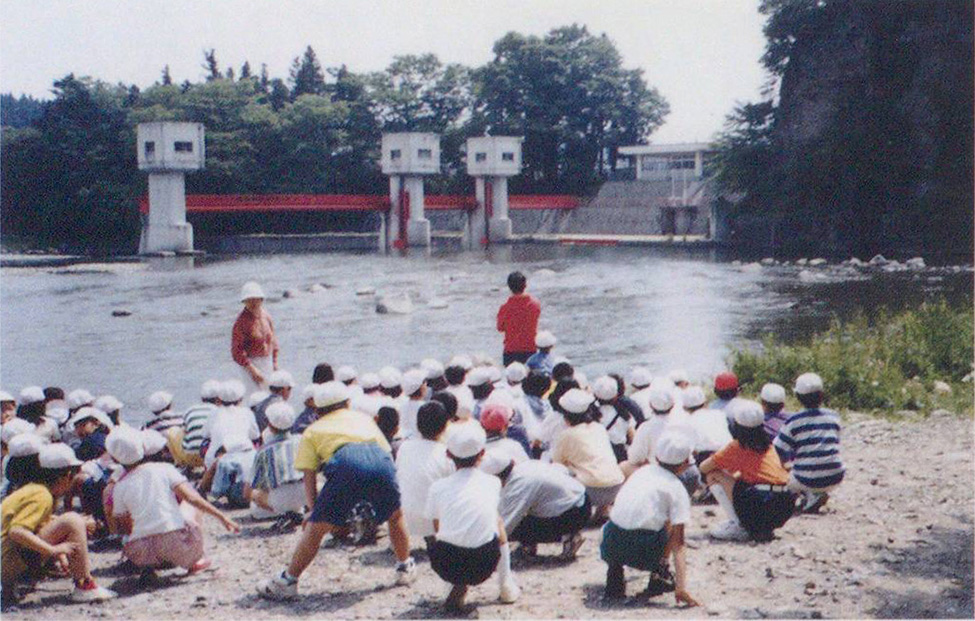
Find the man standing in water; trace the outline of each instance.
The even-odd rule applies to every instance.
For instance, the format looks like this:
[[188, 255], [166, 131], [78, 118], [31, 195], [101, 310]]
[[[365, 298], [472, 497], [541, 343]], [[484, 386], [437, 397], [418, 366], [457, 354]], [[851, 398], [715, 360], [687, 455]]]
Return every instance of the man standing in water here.
[[241, 366], [245, 376], [245, 381], [249, 382], [252, 390], [264, 389], [271, 373], [277, 369], [278, 343], [275, 336], [273, 323], [270, 314], [262, 307], [265, 295], [259, 284], [252, 281], [243, 285], [240, 299], [244, 306], [233, 327], [231, 348], [234, 361]]
[[503, 363], [505, 367], [514, 362], [525, 363], [535, 351], [535, 339], [541, 308], [538, 300], [525, 292], [527, 281], [523, 274], [516, 271], [508, 275], [507, 282], [512, 294], [500, 308], [497, 317], [497, 330], [504, 333]]

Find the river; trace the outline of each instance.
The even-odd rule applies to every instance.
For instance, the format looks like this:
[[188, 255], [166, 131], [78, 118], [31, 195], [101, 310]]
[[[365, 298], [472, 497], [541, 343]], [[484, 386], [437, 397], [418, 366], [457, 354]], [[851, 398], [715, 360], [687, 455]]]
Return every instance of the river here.
[[[693, 379], [705, 381], [723, 368], [730, 348], [756, 345], [767, 332], [792, 341], [826, 326], [832, 315], [908, 306], [939, 296], [971, 302], [972, 272], [943, 269], [865, 275], [852, 270], [741, 266], [717, 258], [713, 252], [666, 249], [514, 245], [471, 254], [442, 250], [405, 257], [342, 253], [158, 259], [137, 263], [81, 264], [67, 268], [5, 268], [0, 279], [0, 387], [15, 394], [27, 384], [85, 387], [95, 394], [113, 393], [127, 405], [122, 414], [134, 421], [143, 420], [147, 395], [161, 388], [175, 393], [178, 408], [192, 403], [203, 380], [239, 376], [229, 352], [230, 329], [241, 306], [237, 300], [242, 282], [253, 279], [263, 283], [281, 346], [281, 366], [292, 371], [300, 385], [308, 381], [315, 363], [352, 364], [362, 373], [390, 364], [406, 368], [429, 356], [445, 360], [457, 353], [485, 353], [500, 361], [502, 336], [495, 331], [495, 313], [507, 296], [506, 275], [517, 268], [528, 275], [530, 291], [542, 302], [541, 328], [553, 331], [559, 340], [556, 350], [592, 378], [604, 372], [624, 372], [639, 362], [658, 374], [683, 367]], [[411, 295], [415, 310], [408, 315], [376, 314], [374, 297], [355, 294], [368, 286], [386, 295]], [[434, 310], [425, 303], [437, 297], [448, 307]], [[125, 309], [132, 315], [113, 318], [112, 311]], [[299, 292], [295, 297], [282, 296], [287, 289]]]

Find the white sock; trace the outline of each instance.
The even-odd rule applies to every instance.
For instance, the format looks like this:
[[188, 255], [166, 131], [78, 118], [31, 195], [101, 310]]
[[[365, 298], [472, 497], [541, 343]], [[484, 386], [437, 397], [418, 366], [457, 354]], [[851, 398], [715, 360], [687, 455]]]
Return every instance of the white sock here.
[[501, 555], [498, 567], [498, 580], [499, 586], [503, 586], [509, 579], [513, 577], [511, 569], [511, 562], [510, 547], [508, 543], [500, 545], [500, 553]]
[[725, 491], [724, 488], [717, 484], [714, 484], [708, 487], [713, 496], [729, 519], [737, 523], [739, 521], [734, 508], [732, 500], [728, 496]]

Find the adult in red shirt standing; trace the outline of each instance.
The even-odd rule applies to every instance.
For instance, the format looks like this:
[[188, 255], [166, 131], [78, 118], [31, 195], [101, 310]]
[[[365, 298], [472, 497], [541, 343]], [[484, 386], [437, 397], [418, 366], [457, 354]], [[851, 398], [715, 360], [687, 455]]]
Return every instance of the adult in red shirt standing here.
[[240, 299], [244, 306], [233, 327], [231, 348], [234, 361], [241, 367], [246, 382], [250, 383], [253, 389], [264, 389], [271, 373], [277, 369], [278, 345], [271, 316], [263, 306], [265, 295], [259, 283], [251, 281], [243, 285]]
[[512, 294], [500, 308], [497, 317], [497, 330], [504, 333], [503, 360], [504, 367], [515, 361], [523, 363], [535, 352], [535, 339], [541, 308], [539, 301], [525, 291], [527, 283], [525, 276], [519, 272], [512, 272], [506, 280]]

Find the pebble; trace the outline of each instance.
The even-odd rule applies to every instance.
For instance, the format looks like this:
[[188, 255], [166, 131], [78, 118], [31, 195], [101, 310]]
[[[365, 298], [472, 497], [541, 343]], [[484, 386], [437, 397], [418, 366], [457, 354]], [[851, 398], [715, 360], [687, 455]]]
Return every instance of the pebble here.
[[372, 295], [376, 293], [376, 289], [373, 287], [363, 287], [356, 290], [356, 295], [359, 296]]
[[444, 300], [440, 298], [434, 298], [428, 301], [428, 307], [432, 309], [444, 309], [448, 308], [448, 303]]
[[816, 258], [809, 261], [808, 264], [811, 267], [816, 267], [821, 266], [826, 264], [827, 262], [825, 259], [821, 258]]
[[282, 297], [285, 298], [293, 298], [298, 297], [299, 293], [299, 291], [295, 289], [288, 289], [283, 292]]
[[792, 546], [790, 549], [791, 554], [795, 557], [799, 559], [805, 559], [806, 555], [804, 551], [800, 548], [796, 546]]
[[116, 309], [111, 312], [112, 317], [124, 317], [131, 316], [132, 312], [126, 309]]

